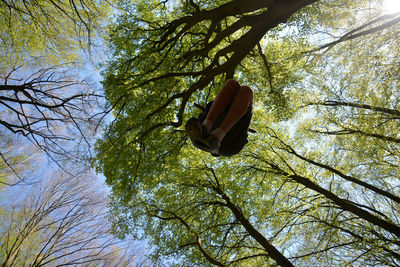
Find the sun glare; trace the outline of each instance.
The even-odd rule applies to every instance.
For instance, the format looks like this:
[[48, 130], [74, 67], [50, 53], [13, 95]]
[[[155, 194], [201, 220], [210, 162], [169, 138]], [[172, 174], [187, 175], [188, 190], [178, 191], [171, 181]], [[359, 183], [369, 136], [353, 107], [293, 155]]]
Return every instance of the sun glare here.
[[384, 14], [391, 14], [400, 12], [400, 0], [384, 0], [383, 9]]

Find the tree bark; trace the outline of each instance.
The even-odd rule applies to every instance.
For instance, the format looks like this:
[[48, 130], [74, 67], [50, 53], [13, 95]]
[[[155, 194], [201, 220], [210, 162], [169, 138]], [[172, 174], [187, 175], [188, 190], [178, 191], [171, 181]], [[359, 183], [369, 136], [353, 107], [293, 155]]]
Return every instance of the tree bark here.
[[339, 206], [344, 210], [348, 211], [371, 223], [372, 224], [382, 228], [400, 238], [400, 227], [392, 223], [382, 219], [360, 208], [355, 205], [344, 199], [340, 198], [333, 193], [325, 189], [314, 183], [310, 180], [308, 178], [302, 177], [298, 175], [292, 175], [286, 174], [286, 176], [292, 179], [308, 188], [313, 190], [323, 195], [332, 201]]
[[234, 204], [228, 196], [219, 188], [214, 188], [215, 191], [226, 201], [226, 205], [232, 212], [236, 218], [253, 238], [266, 250], [269, 256], [277, 262], [281, 266], [295, 266], [278, 250], [250, 223], [248, 219], [245, 218], [242, 212], [238, 206]]

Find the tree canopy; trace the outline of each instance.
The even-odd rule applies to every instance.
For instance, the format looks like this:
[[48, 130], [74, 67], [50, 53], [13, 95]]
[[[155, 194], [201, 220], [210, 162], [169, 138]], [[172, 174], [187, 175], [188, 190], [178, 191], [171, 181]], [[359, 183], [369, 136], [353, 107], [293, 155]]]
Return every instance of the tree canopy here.
[[[119, 1], [120, 15], [110, 27], [108, 40], [110, 59], [103, 73], [103, 85], [114, 118], [97, 144], [96, 166], [105, 176], [112, 193], [114, 232], [119, 236], [145, 237], [155, 250], [154, 259], [180, 265], [261, 266], [278, 264], [284, 266], [338, 266], [351, 264], [400, 266], [399, 241], [400, 234], [399, 211], [399, 78], [399, 14], [382, 15], [379, 1], [314, 1], [310, 0], [260, 1], [194, 1]], [[254, 115], [251, 127], [256, 130], [240, 156], [213, 158], [192, 146], [185, 135], [181, 124], [197, 113], [192, 103], [207, 104], [230, 77], [255, 89]]]
[[94, 128], [99, 118], [103, 115], [101, 106], [102, 98], [92, 77], [85, 77], [83, 65], [86, 57], [90, 56], [102, 38], [104, 28], [110, 17], [111, 5], [113, 1], [97, 1], [93, 0], [71, 1], [58, 0], [54, 1], [10, 1], [6, 0], [0, 2], [0, 85], [0, 125], [13, 134], [24, 136], [55, 160], [65, 156], [70, 152], [73, 143], [78, 144], [80, 151], [90, 152], [89, 129]]
[[32, 58], [39, 57], [44, 64], [53, 65], [79, 60], [80, 54], [82, 48], [90, 48], [96, 43], [95, 39], [99, 37], [99, 32], [108, 17], [111, 2], [86, 0], [76, 1], [55, 0], [53, 1], [37, 0], [29, 1], [16, 1], [4, 0], [0, 2], [0, 58], [2, 62], [0, 69], [1, 72], [11, 67], [16, 67]]
[[92, 172], [88, 161], [96, 135], [101, 128], [101, 120], [109, 113], [103, 107], [104, 99], [99, 92], [99, 84], [93, 77], [96, 73], [89, 70], [89, 63], [98, 66], [100, 59], [90, 63], [88, 57], [93, 60], [98, 47], [102, 42], [105, 27], [111, 17], [111, 8], [113, 1], [81, 0], [32, 0], [1, 0], [0, 5], [0, 211], [0, 266], [66, 266], [147, 266], [149, 262], [143, 255], [142, 245], [129, 239], [122, 241], [112, 235], [109, 218], [108, 199], [101, 178]]

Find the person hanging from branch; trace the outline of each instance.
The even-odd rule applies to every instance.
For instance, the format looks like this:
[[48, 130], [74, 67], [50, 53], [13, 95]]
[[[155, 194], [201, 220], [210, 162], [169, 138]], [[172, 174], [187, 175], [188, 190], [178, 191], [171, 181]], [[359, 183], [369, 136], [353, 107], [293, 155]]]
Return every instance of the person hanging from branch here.
[[198, 118], [190, 118], [185, 125], [185, 131], [190, 138], [194, 146], [204, 151], [209, 152], [214, 156], [232, 156], [240, 152], [248, 141], [247, 138], [252, 114], [253, 90], [248, 86], [243, 86], [235, 80], [229, 79], [224, 85], [216, 97], [214, 101], [209, 102]]

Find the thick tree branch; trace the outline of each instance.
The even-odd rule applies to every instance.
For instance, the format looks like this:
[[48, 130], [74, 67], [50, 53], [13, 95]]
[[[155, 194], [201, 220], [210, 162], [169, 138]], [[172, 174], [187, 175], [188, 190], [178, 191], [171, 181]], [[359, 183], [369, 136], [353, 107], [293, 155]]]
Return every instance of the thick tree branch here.
[[281, 266], [293, 266], [293, 264], [278, 250], [256, 229], [254, 227], [250, 222], [244, 215], [240, 208], [235, 204], [232, 201], [229, 196], [227, 196], [220, 186], [217, 178], [213, 170], [211, 170], [217, 185], [213, 187], [214, 191], [225, 200], [227, 207], [231, 210], [235, 217], [237, 221], [239, 221], [249, 234], [251, 236], [265, 249], [269, 256], [277, 262]]
[[309, 179], [300, 175], [296, 174], [291, 174], [283, 170], [277, 165], [269, 161], [264, 159], [263, 161], [269, 166], [274, 173], [290, 178], [308, 188], [325, 196], [344, 210], [348, 211], [371, 223], [372, 224], [384, 229], [400, 238], [400, 227], [392, 222], [384, 220], [376, 216], [344, 199], [340, 198], [330, 191], [323, 188]]
[[340, 171], [330, 166], [314, 161], [299, 154], [291, 147], [278, 138], [276, 134], [272, 134], [271, 136], [279, 141], [283, 147], [282, 148], [282, 149], [291, 154], [311, 164], [327, 170], [331, 172], [348, 181], [355, 183], [368, 189], [376, 193], [386, 197], [398, 203], [400, 203], [400, 197], [396, 196], [391, 193], [381, 189], [375, 186], [362, 181], [351, 176], [347, 175]]
[[[148, 119], [167, 107], [173, 101], [181, 98], [180, 108], [177, 114], [177, 121], [170, 124], [176, 127], [182, 126], [182, 117], [188, 100], [193, 93], [206, 87], [215, 77], [225, 73], [228, 77], [231, 76], [235, 69], [240, 63], [254, 48], [269, 30], [284, 22], [293, 14], [302, 8], [315, 2], [318, 0], [303, 0], [299, 1], [289, 0], [288, 1], [280, 2], [279, 5], [273, 5], [269, 6], [268, 10], [260, 15], [255, 17], [253, 22], [249, 31], [233, 42], [224, 48], [217, 52], [212, 61], [212, 62], [201, 71], [201, 75], [197, 82], [193, 83], [188, 90], [182, 93], [175, 94], [168, 98], [159, 108], [152, 112], [147, 117]], [[219, 62], [221, 58], [227, 58], [224, 63], [220, 64]], [[189, 16], [182, 19], [179, 23], [185, 20], [189, 20]], [[162, 37], [160, 42], [164, 42]], [[200, 19], [201, 15], [196, 19]], [[168, 73], [164, 76], [167, 77]]]

